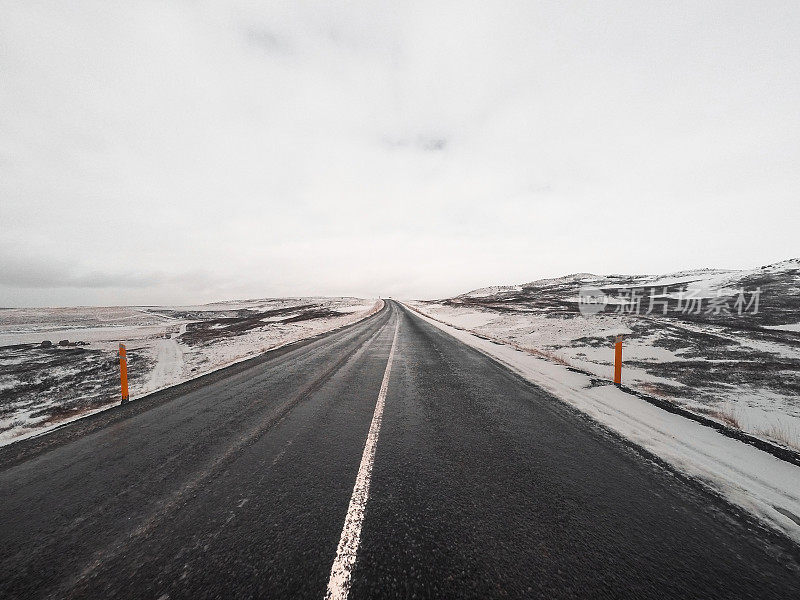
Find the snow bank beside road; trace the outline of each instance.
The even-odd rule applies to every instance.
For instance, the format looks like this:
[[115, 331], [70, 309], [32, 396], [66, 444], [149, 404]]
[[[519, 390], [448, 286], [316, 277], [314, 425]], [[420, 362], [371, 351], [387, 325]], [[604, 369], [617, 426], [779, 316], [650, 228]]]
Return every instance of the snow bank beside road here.
[[699, 479], [734, 503], [753, 513], [800, 543], [800, 468], [741, 442], [734, 440], [696, 422], [662, 410], [609, 384], [570, 370], [565, 366], [540, 358], [506, 345], [501, 345], [425, 316], [415, 309], [421, 318], [504, 364], [514, 371], [685, 473]]

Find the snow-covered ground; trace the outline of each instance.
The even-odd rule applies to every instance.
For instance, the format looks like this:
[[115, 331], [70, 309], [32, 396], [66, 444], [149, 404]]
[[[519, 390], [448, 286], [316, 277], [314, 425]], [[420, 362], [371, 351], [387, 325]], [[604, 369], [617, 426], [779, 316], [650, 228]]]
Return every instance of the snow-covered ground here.
[[744, 443], [725, 436], [713, 429], [681, 416], [668, 412], [596, 378], [570, 370], [567, 366], [506, 344], [498, 344], [469, 332], [423, 316], [430, 323], [446, 331], [458, 339], [493, 357], [521, 375], [687, 474], [699, 479], [734, 503], [755, 514], [768, 524], [784, 532], [800, 543], [800, 468]]
[[131, 400], [289, 343], [340, 327], [363, 318], [382, 307], [382, 301], [348, 298], [288, 298], [234, 301], [195, 306], [143, 307], [87, 307], [31, 309], [0, 309], [0, 445], [34, 435], [72, 419], [104, 409], [119, 402], [119, 367], [117, 355], [120, 342], [127, 347]]
[[[518, 347], [544, 358], [585, 371], [603, 379], [612, 379], [615, 336], [624, 335], [623, 383], [642, 392], [669, 400], [684, 408], [800, 450], [800, 331], [800, 260], [790, 260], [749, 271], [697, 270], [658, 276], [598, 276], [584, 273], [520, 285], [485, 288], [444, 300], [409, 303], [436, 319]], [[580, 310], [581, 289], [602, 289], [606, 308], [592, 315]], [[758, 308], [751, 304], [758, 290]]]

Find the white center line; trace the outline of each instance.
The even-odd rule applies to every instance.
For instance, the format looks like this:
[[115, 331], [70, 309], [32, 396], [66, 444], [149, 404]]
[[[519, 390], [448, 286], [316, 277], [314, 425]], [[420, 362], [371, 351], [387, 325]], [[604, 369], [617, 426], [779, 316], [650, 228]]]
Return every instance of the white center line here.
[[390, 352], [362, 457], [336, 554], [332, 567], [325, 600], [346, 600], [350, 589], [352, 572], [357, 556], [365, 510], [368, 499], [371, 475], [381, 423], [390, 374], [394, 356], [400, 321], [398, 317]]

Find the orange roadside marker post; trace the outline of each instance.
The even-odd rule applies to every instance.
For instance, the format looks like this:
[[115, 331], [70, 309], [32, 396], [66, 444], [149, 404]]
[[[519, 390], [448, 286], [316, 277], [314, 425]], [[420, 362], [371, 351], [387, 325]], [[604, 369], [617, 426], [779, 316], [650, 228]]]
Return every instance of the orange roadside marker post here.
[[122, 402], [123, 404], [127, 402], [129, 398], [128, 387], [126, 348], [124, 344], [120, 343], [119, 348], [120, 369], [121, 387]]
[[615, 347], [615, 357], [614, 380], [615, 385], [621, 385], [622, 356], [622, 335], [618, 335], [616, 338]]

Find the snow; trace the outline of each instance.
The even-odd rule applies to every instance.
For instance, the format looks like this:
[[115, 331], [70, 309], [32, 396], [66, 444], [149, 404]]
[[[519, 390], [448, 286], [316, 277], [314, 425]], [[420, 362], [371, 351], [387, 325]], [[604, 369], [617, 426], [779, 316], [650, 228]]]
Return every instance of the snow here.
[[172, 325], [171, 321], [167, 324], [151, 325], [121, 325], [90, 327], [70, 327], [8, 331], [0, 331], [0, 346], [16, 344], [39, 343], [46, 340], [56, 343], [60, 340], [67, 339], [71, 341], [100, 342], [114, 342], [120, 340], [135, 338], [142, 338], [164, 334], [165, 328]]
[[156, 364], [151, 373], [147, 383], [141, 389], [139, 393], [149, 393], [167, 387], [175, 382], [180, 381], [183, 375], [183, 350], [178, 340], [178, 336], [186, 332], [187, 324], [183, 322], [178, 328], [177, 332], [168, 334], [169, 337], [162, 338], [156, 341]]
[[568, 275], [554, 278], [548, 278], [536, 280], [526, 284], [522, 287], [541, 287], [570, 282], [583, 283], [593, 282], [598, 280], [598, 276], [590, 273], [576, 273]]
[[681, 416], [663, 410], [612, 385], [593, 385], [592, 377], [570, 370], [565, 366], [540, 358], [506, 345], [499, 345], [420, 314], [426, 321], [504, 364], [509, 368], [685, 473], [700, 480], [735, 504], [751, 512], [767, 523], [800, 542], [800, 468], [753, 447], [725, 436], [713, 429]]
[[448, 320], [459, 327], [472, 328], [486, 325], [498, 319], [498, 315], [495, 313], [480, 311], [471, 311], [469, 312], [456, 309], [450, 309], [447, 307], [439, 305], [439, 308], [442, 313], [447, 315]]
[[518, 291], [521, 291], [522, 287], [520, 286], [492, 286], [490, 287], [482, 288], [470, 291], [460, 296], [465, 298], [474, 297], [482, 297], [494, 295], [498, 293]]
[[790, 324], [770, 326], [761, 326], [766, 329], [770, 329], [786, 331], [800, 332], [800, 323], [793, 323], [795, 324]]

